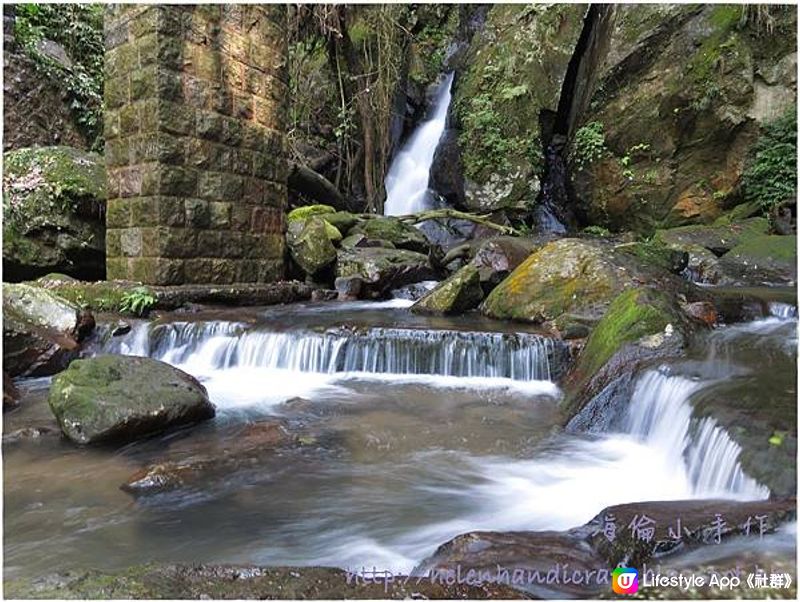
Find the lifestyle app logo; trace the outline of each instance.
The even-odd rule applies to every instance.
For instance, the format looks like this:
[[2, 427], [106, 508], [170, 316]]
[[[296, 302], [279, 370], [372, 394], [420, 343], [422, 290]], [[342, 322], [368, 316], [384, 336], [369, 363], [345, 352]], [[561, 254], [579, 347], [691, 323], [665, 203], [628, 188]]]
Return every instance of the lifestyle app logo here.
[[612, 589], [614, 593], [621, 594], [635, 594], [638, 590], [638, 571], [634, 568], [618, 567], [612, 571]]

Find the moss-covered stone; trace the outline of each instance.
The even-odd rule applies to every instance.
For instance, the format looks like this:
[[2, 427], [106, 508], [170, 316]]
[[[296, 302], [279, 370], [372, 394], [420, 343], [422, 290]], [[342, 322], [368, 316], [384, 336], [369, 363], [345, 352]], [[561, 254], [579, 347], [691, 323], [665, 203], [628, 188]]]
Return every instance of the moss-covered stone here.
[[459, 314], [477, 307], [483, 298], [479, 269], [473, 265], [469, 264], [462, 268], [416, 302], [411, 308], [411, 312], [423, 314]]
[[54, 379], [47, 401], [64, 434], [75, 443], [88, 444], [113, 441], [123, 442], [160, 432], [169, 428], [212, 418], [215, 412], [203, 386], [191, 376], [165, 363], [149, 358], [109, 355], [72, 362], [68, 368]]
[[357, 215], [346, 211], [338, 211], [334, 213], [324, 213], [320, 214], [323, 219], [337, 229], [343, 236], [347, 236], [351, 228], [364, 220]]
[[384, 240], [390, 242], [397, 248], [423, 253], [427, 253], [430, 246], [426, 237], [420, 230], [395, 218], [389, 217], [382, 217], [364, 221], [351, 229], [349, 234], [364, 234], [367, 238], [375, 240]]
[[29, 284], [5, 284], [3, 286], [3, 347], [4, 369], [10, 376], [25, 375], [42, 375], [51, 374], [61, 369], [78, 351], [80, 341], [92, 331], [95, 322], [90, 314], [82, 312], [78, 306], [54, 293]]
[[333, 228], [319, 217], [313, 216], [302, 221], [298, 220], [291, 221], [287, 235], [287, 241], [292, 257], [303, 270], [310, 276], [314, 276], [333, 263], [336, 259], [336, 250], [329, 235], [328, 228]]
[[757, 235], [742, 241], [721, 258], [720, 263], [724, 270], [734, 278], [753, 284], [781, 282], [786, 283], [794, 283], [797, 278], [797, 236]]
[[104, 211], [106, 195], [106, 179], [104, 161], [99, 155], [68, 147], [42, 147], [11, 151], [4, 154], [3, 205], [3, 237], [4, 277], [8, 280], [20, 280], [33, 278], [52, 272], [61, 272], [85, 279], [101, 279], [105, 273], [105, 234]]
[[676, 316], [673, 305], [667, 300], [666, 296], [650, 289], [630, 289], [621, 293], [611, 304], [606, 313], [592, 331], [581, 354], [576, 369], [580, 374], [592, 375], [602, 366], [626, 343], [638, 340], [646, 336], [662, 333], [668, 325], [676, 322]]
[[711, 225], [693, 225], [657, 231], [654, 237], [655, 241], [672, 248], [682, 248], [694, 245], [699, 245], [711, 251], [717, 255], [722, 255], [741, 243], [768, 233], [770, 229], [768, 219], [759, 217], [727, 224]]
[[538, 323], [565, 319], [567, 314], [576, 314], [587, 320], [598, 319], [611, 301], [625, 288], [633, 284], [630, 274], [620, 269], [610, 246], [591, 241], [576, 239], [562, 239], [546, 245], [531, 255], [491, 292], [482, 305], [482, 310], [487, 316], [503, 319], [512, 319]]
[[287, 221], [291, 222], [296, 221], [303, 221], [312, 216], [316, 216], [336, 213], [336, 209], [332, 206], [320, 204], [316, 204], [314, 205], [310, 205], [298, 207], [289, 212], [287, 216]]

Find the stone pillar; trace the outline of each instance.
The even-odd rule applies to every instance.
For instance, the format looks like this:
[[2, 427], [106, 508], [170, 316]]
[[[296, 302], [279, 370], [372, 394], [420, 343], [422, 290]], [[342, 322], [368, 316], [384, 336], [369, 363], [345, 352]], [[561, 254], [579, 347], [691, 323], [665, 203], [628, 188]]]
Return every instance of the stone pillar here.
[[286, 8], [282, 5], [111, 5], [106, 16], [105, 138], [108, 179], [107, 227], [107, 274], [109, 279], [130, 279], [152, 284], [267, 282], [283, 277], [284, 240], [283, 235], [287, 195], [287, 171], [285, 129], [287, 94], [286, 47]]

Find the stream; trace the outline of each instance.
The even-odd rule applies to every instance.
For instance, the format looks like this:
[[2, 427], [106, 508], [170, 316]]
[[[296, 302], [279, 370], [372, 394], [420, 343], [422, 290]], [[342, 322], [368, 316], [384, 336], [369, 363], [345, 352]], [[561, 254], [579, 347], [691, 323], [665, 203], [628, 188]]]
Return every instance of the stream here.
[[[251, 563], [269, 565], [369, 566], [407, 572], [449, 538], [471, 530], [561, 530], [584, 524], [606, 506], [624, 502], [697, 498], [764, 499], [770, 490], [742, 470], [739, 446], [713, 417], [696, 415], [692, 400], [734, 379], [748, 391], [766, 386], [784, 403], [794, 403], [797, 321], [795, 308], [776, 304], [773, 317], [717, 329], [699, 340], [685, 359], [641, 373], [623, 423], [616, 431], [589, 436], [564, 432], [559, 407], [562, 394], [556, 382], [568, 365], [567, 347], [524, 324], [502, 323], [470, 315], [454, 318], [420, 317], [408, 312], [409, 300], [395, 299], [386, 302], [312, 303], [264, 308], [205, 309], [196, 313], [164, 314], [154, 322], [136, 321], [129, 333], [96, 342], [92, 352], [148, 355], [178, 366], [203, 382], [217, 408], [216, 419], [194, 428], [134, 443], [121, 449], [79, 448], [54, 435], [5, 443], [5, 570], [8, 578], [81, 568], [113, 570], [144, 562]], [[307, 444], [241, 461], [177, 489], [134, 497], [119, 488], [135, 471], [152, 462], [218, 453], [230, 440], [232, 428], [267, 418], [278, 419], [307, 438]], [[31, 425], [56, 426], [45, 403], [49, 379], [19, 380], [24, 396], [20, 408], [5, 415], [5, 433]]]

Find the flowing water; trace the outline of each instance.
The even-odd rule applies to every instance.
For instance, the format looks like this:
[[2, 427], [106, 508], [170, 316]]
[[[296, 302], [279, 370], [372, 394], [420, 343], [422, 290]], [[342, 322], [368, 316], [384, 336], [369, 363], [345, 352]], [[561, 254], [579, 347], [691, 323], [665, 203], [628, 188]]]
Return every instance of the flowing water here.
[[383, 211], [387, 215], [403, 215], [418, 212], [432, 207], [433, 201], [429, 188], [430, 171], [435, 152], [445, 128], [448, 111], [451, 99], [451, 90], [454, 74], [450, 73], [445, 76], [436, 93], [433, 101], [430, 115], [413, 133], [392, 162], [385, 181], [387, 196]]
[[[565, 433], [561, 427], [560, 390], [555, 382], [569, 361], [566, 347], [525, 326], [493, 322], [476, 317], [434, 318], [411, 315], [403, 298], [382, 303], [311, 304], [261, 309], [227, 309], [164, 316], [155, 323], [137, 322], [129, 334], [97, 342], [94, 352], [150, 355], [179, 366], [202, 380], [218, 409], [217, 418], [199, 427], [115, 449], [79, 449], [54, 436], [4, 443], [5, 517], [5, 567], [9, 577], [76, 568], [116, 569], [143, 562], [234, 562], [283, 565], [366, 566], [407, 571], [449, 538], [470, 530], [565, 529], [583, 524], [611, 503], [697, 498], [762, 499], [770, 492], [739, 465], [740, 447], [715, 418], [694, 415], [693, 399], [739, 373], [762, 383], [776, 380], [769, 372], [777, 355], [790, 367], [796, 359], [796, 319], [783, 307], [765, 320], [718, 330], [685, 362], [651, 369], [639, 377], [622, 431], [589, 437]], [[135, 470], [158, 460], [217, 455], [232, 442], [232, 429], [263, 418], [277, 418], [309, 440], [301, 446], [243, 459], [175, 490], [134, 497], [118, 489]], [[45, 403], [48, 379], [20, 382], [27, 394], [20, 409], [6, 415], [5, 433], [27, 425], [53, 425]]]

